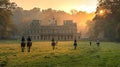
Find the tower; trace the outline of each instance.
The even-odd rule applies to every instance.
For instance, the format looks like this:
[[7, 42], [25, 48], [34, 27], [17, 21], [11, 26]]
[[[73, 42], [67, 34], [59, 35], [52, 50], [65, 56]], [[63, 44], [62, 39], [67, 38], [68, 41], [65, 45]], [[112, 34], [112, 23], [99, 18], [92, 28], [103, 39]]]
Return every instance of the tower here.
[[57, 25], [57, 20], [53, 17], [50, 21], [50, 25]]

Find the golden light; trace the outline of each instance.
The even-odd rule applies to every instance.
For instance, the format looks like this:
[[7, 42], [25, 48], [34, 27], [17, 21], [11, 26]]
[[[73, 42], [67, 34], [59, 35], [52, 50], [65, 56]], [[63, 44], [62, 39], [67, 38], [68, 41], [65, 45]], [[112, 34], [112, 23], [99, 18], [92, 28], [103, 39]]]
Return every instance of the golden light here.
[[105, 12], [102, 10], [100, 10], [100, 14], [103, 14]]
[[105, 11], [104, 10], [100, 10], [99, 13], [99, 15], [104, 15]]
[[[78, 11], [84, 11], [88, 13], [95, 12], [96, 10], [96, 6], [92, 7], [85, 5], [81, 5], [79, 6], [74, 6], [74, 9]], [[72, 7], [71, 5], [70, 7]], [[67, 6], [67, 8], [68, 8], [68, 7]]]

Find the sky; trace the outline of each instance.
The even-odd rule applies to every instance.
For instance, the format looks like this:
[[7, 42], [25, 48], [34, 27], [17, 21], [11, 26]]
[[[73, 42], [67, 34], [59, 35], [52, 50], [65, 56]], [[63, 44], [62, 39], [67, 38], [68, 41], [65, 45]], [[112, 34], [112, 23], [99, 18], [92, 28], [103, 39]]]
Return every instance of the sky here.
[[35, 7], [41, 8], [42, 9], [46, 9], [51, 8], [57, 10], [64, 10], [66, 12], [70, 13], [70, 10], [73, 9], [80, 11], [85, 11], [89, 13], [95, 11], [96, 10], [97, 0], [11, 0], [9, 1], [14, 2], [20, 7], [21, 7], [26, 10], [29, 10]]

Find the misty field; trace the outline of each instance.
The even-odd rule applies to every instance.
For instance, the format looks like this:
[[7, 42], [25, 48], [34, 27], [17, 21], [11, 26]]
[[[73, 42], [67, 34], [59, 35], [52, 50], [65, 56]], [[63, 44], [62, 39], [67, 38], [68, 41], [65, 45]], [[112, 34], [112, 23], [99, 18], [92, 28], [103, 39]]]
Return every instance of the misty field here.
[[80, 41], [79, 40], [78, 45], [76, 50], [73, 49], [73, 42], [71, 41], [62, 41], [58, 42], [58, 43], [55, 50], [52, 50], [51, 43], [52, 42], [46, 41], [37, 41], [33, 42], [32, 49], [31, 47], [31, 52], [27, 52], [27, 49], [25, 49], [25, 52], [21, 52], [20, 44], [20, 41], [0, 41], [0, 67], [120, 67], [120, 43], [110, 42], [101, 42], [100, 47], [97, 47], [94, 41], [92, 44], [92, 46], [89, 46], [89, 42], [85, 41]]

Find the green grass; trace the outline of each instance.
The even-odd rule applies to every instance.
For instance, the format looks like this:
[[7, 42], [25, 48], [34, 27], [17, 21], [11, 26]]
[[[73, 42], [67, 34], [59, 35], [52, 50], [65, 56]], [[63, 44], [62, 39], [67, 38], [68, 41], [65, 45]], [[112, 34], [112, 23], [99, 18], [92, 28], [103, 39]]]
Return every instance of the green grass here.
[[27, 52], [27, 49], [25, 49], [25, 52], [21, 52], [20, 43], [20, 41], [0, 41], [0, 67], [120, 67], [120, 43], [108, 42], [101, 42], [101, 43], [100, 47], [97, 47], [95, 43], [96, 42], [92, 43], [92, 46], [89, 46], [89, 42], [85, 41], [87, 42], [80, 41], [79, 40], [78, 45], [76, 50], [73, 49], [73, 42], [71, 41], [64, 41], [58, 42], [58, 43], [55, 50], [53, 51], [51, 46], [51, 42], [47, 41], [40, 42], [38, 41], [33, 42], [32, 48], [31, 49], [31, 53]]

